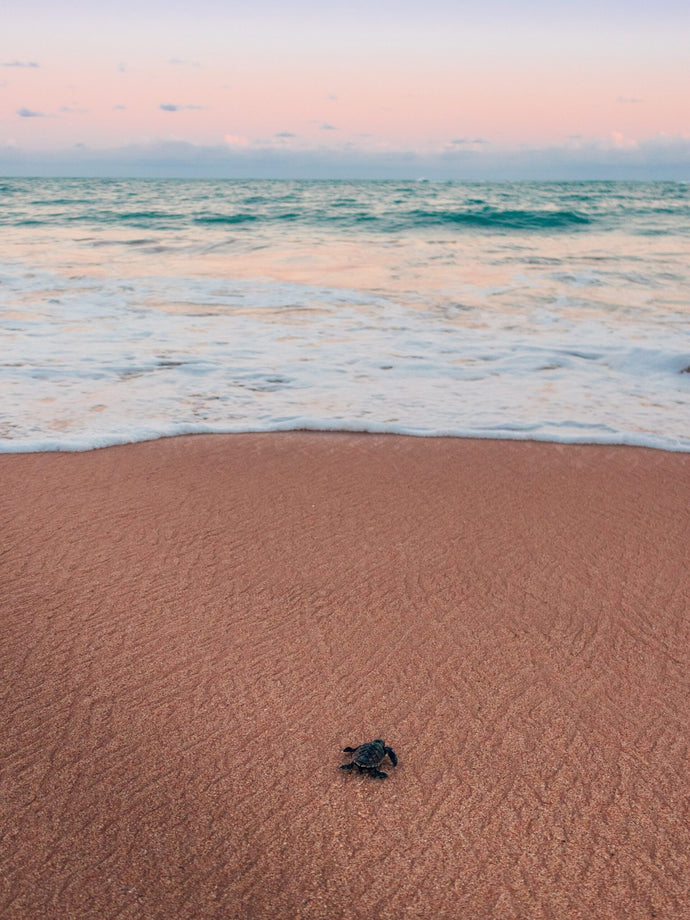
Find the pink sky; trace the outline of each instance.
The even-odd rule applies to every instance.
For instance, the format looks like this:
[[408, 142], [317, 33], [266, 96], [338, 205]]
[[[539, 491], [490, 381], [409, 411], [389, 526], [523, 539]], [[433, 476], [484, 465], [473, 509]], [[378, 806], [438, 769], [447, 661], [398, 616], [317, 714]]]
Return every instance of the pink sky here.
[[96, 149], [175, 142], [206, 146], [312, 150], [437, 153], [462, 147], [473, 150], [594, 144], [606, 148], [630, 148], [643, 143], [690, 142], [689, 14], [674, 0], [658, 5], [652, 16], [641, 7], [560, 6], [560, 13], [535, 1], [521, 13], [494, 0], [481, 14], [443, 0], [400, 4], [384, 3], [372, 14], [364, 6], [337, 4], [325, 14], [305, 1], [290, 12], [268, 1], [224, 5], [208, 0], [193, 5], [124, 2], [114, 10], [99, 11], [76, 0], [60, 6], [29, 0], [7, 18], [0, 58], [0, 147], [36, 151], [66, 150], [78, 145]]

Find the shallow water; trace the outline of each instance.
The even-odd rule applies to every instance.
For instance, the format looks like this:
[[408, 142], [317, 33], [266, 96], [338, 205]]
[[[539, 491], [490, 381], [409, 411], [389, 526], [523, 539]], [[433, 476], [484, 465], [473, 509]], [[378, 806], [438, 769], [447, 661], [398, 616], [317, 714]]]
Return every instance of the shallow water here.
[[0, 179], [0, 450], [80, 449], [183, 432], [270, 430], [304, 427], [643, 445], [690, 451], [690, 339], [690, 186], [678, 183], [450, 183]]

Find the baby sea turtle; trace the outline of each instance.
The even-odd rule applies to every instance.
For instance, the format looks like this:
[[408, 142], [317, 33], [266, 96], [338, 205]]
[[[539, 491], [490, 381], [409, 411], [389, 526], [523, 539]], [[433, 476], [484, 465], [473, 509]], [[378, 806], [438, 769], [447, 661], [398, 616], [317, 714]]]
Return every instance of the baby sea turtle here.
[[345, 747], [342, 752], [354, 754], [350, 763], [341, 765], [342, 770], [351, 770], [356, 766], [359, 772], [368, 771], [371, 776], [385, 778], [388, 774], [378, 769], [385, 756], [388, 756], [393, 766], [397, 765], [397, 756], [391, 747], [386, 746], [382, 738], [362, 744], [356, 747]]

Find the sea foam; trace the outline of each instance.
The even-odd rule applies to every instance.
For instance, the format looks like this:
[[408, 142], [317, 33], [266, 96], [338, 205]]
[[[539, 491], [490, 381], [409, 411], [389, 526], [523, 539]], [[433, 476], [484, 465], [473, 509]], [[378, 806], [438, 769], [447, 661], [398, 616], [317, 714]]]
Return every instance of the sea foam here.
[[630, 444], [673, 450], [690, 451], [690, 344], [687, 321], [689, 281], [687, 239], [690, 225], [687, 187], [672, 184], [438, 185], [432, 183], [110, 182], [87, 180], [5, 180], [0, 282], [0, 451], [77, 450], [185, 433], [315, 429], [547, 440], [577, 443]]

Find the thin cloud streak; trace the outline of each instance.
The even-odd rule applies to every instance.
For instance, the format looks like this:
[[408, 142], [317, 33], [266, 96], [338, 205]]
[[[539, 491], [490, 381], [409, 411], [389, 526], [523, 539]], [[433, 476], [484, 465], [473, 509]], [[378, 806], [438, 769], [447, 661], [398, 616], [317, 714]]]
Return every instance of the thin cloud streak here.
[[183, 105], [168, 103], [158, 105], [160, 110], [168, 112], [175, 112], [185, 110], [202, 110], [205, 108], [199, 105], [191, 104]]
[[489, 143], [486, 139], [482, 138], [455, 138], [449, 142], [450, 145], [457, 146], [480, 145], [485, 145]]

